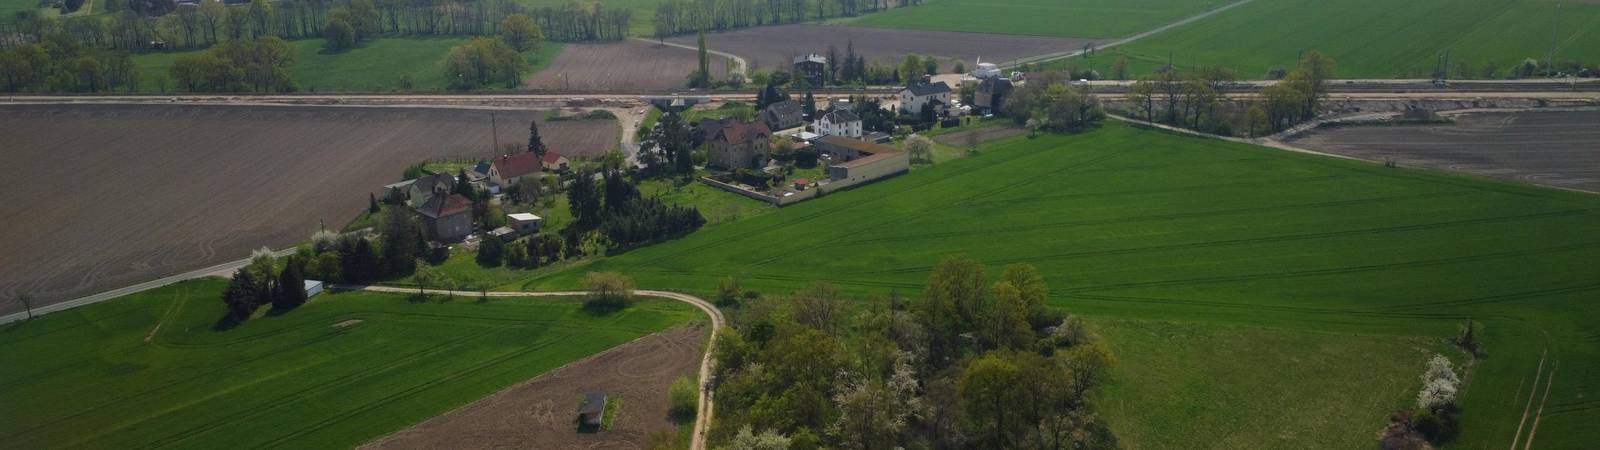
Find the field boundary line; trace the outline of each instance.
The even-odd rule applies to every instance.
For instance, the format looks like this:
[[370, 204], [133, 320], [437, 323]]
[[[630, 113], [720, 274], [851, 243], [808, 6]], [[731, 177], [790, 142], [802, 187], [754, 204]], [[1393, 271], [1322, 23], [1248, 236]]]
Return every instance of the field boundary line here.
[[[142, 292], [189, 280], [230, 273], [249, 264], [250, 258], [245, 258], [168, 276], [75, 299], [49, 304], [33, 308], [33, 316], [40, 316]], [[27, 319], [29, 314], [25, 311], [0, 317], [0, 325]], [[273, 252], [275, 257], [285, 257], [295, 252], [294, 247]]]
[[[715, 50], [707, 47], [706, 51], [708, 54], [720, 56], [734, 60], [737, 66], [734, 72], [743, 76], [747, 74], [748, 63], [745, 59], [737, 55], [731, 53]], [[632, 37], [633, 40], [651, 43], [660, 46], [666, 46], [690, 50], [698, 51], [697, 47], [674, 43], [670, 43], [639, 37]]]
[[[1150, 30], [1145, 31], [1100, 45], [1092, 47], [1095, 51], [1125, 45], [1176, 28], [1184, 26], [1222, 12], [1253, 2], [1255, 0], [1240, 0], [1235, 2], [1169, 23]], [[1081, 49], [1072, 51], [1055, 53], [1015, 59], [1005, 68], [1014, 68], [1024, 64], [1041, 63], [1081, 56], [1085, 51]]]
[[[699, 372], [699, 392], [698, 409], [690, 446], [690, 450], [704, 450], [706, 432], [713, 414], [713, 406], [710, 388], [710, 375], [715, 366], [712, 357], [719, 330], [726, 326], [724, 317], [719, 309], [710, 303], [698, 297], [671, 291], [641, 290], [634, 290], [633, 294], [648, 297], [662, 298], [687, 303], [705, 312], [712, 322], [711, 331], [701, 362]], [[431, 294], [496, 297], [566, 297], [591, 295], [590, 291], [460, 291], [429, 289], [418, 289], [398, 287], [365, 285], [334, 285], [333, 288], [407, 294], [420, 292]]]

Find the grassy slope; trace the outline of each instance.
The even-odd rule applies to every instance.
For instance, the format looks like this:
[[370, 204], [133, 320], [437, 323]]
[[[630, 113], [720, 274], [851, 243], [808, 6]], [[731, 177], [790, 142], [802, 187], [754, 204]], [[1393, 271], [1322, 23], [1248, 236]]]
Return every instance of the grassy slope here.
[[[232, 330], [214, 332], [212, 325], [224, 312], [218, 297], [224, 281], [209, 278], [51, 315], [0, 330], [0, 403], [0, 440], [15, 448], [91, 447], [124, 448], [155, 446], [194, 448], [347, 448], [453, 408], [563, 364], [655, 331], [699, 317], [693, 308], [676, 302], [648, 301], [618, 314], [598, 317], [581, 311], [577, 300], [539, 299], [496, 299], [482, 304], [471, 298], [413, 303], [406, 296], [364, 293], [326, 294], [287, 315], [261, 317]], [[365, 321], [342, 331], [330, 326], [350, 318]], [[160, 324], [152, 340], [145, 339]]]
[[[1492, 61], [1504, 70], [1528, 57], [1544, 60], [1551, 48], [1553, 24], [1561, 46], [1554, 59], [1579, 59], [1592, 65], [1600, 61], [1600, 4], [1566, 2], [1560, 8], [1558, 24], [1555, 0], [1425, 0], [1402, 2], [1379, 0], [1259, 0], [1190, 25], [1163, 33], [1114, 50], [1137, 61], [1136, 67], [1149, 68], [1166, 61], [1170, 53], [1177, 65], [1223, 64], [1233, 68], [1246, 78], [1262, 78], [1271, 67], [1291, 67], [1302, 50], [1317, 49], [1337, 60], [1339, 77], [1429, 77], [1437, 54], [1449, 50], [1452, 62], [1482, 67]], [[1098, 56], [1095, 67], [1109, 67], [1112, 50]]]
[[[435, 91], [448, 89], [441, 65], [449, 48], [469, 40], [462, 37], [380, 37], [352, 50], [334, 54], [321, 53], [323, 39], [293, 40], [297, 55], [291, 71], [299, 88], [306, 91], [396, 91], [401, 74], [411, 75], [414, 90]], [[155, 53], [135, 56], [135, 64], [140, 67], [143, 91], [154, 92], [160, 89], [153, 80], [159, 74], [166, 74], [173, 60], [199, 51]], [[527, 53], [531, 73], [536, 72], [552, 61], [562, 47], [560, 43], [546, 43], [539, 49]], [[169, 91], [176, 90], [177, 86], [168, 84]]]
[[1119, 37], [1133, 34], [1181, 19], [1227, 3], [1223, 0], [1010, 0], [1000, 1], [978, 0], [930, 0], [919, 6], [893, 9], [848, 21], [852, 25], [893, 28], [1078, 37]]
[[[1352, 443], [1367, 440], [1415, 380], [1424, 358], [1406, 348], [1439, 341], [1467, 316], [1487, 322], [1488, 357], [1480, 362], [1464, 398], [1466, 447], [1504, 447], [1514, 433], [1539, 351], [1548, 348], [1561, 368], [1538, 434], [1540, 446], [1563, 447], [1583, 442], [1584, 423], [1600, 415], [1593, 388], [1600, 379], [1599, 334], [1581, 325], [1600, 315], [1591, 299], [1599, 286], [1590, 263], [1600, 257], [1600, 198], [1456, 175], [1379, 166], [1110, 125], [1086, 134], [997, 141], [980, 154], [745, 220], [708, 227], [697, 234], [529, 281], [527, 287], [573, 287], [584, 270], [621, 270], [634, 276], [640, 286], [710, 292], [723, 274], [736, 274], [742, 286], [769, 291], [790, 290], [813, 280], [830, 280], [857, 294], [917, 293], [933, 263], [946, 254], [966, 253], [998, 269], [1007, 262], [1036, 264], [1054, 288], [1051, 302], [1102, 321], [1133, 320], [1131, 325], [1109, 325], [1113, 345], [1129, 354], [1117, 377], [1126, 381], [1108, 401], [1199, 412], [1215, 405], [1241, 406], [1235, 418], [1138, 417], [1144, 412], [1114, 406], [1106, 410], [1124, 433], [1156, 448], [1203, 442], [1274, 443], [1291, 430], [1306, 430], [1302, 438], [1349, 436]], [[1178, 329], [1221, 344], [1209, 358], [1161, 357], [1186, 352], [1192, 341], [1134, 338], [1143, 328], [1164, 328], [1139, 321], [1179, 322]], [[1171, 382], [1183, 382], [1193, 394], [1173, 399], [1159, 394]], [[1196, 425], [1192, 436], [1164, 432], [1171, 420]], [[1252, 354], [1295, 355], [1287, 359], [1242, 358]], [[1156, 361], [1167, 365], [1159, 376], [1147, 375]], [[1291, 413], [1272, 405], [1292, 404], [1306, 406]], [[1379, 389], [1348, 389], [1365, 382]]]

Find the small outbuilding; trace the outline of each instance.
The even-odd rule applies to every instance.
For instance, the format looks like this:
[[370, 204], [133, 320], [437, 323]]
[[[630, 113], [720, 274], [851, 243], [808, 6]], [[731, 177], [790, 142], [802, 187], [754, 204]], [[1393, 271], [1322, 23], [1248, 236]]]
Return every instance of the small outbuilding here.
[[507, 226], [519, 235], [533, 234], [538, 232], [542, 223], [542, 218], [536, 215], [528, 213], [515, 213], [506, 215], [508, 216]]
[[322, 292], [324, 287], [323, 281], [306, 279], [303, 283], [306, 298], [310, 298]]
[[603, 426], [604, 414], [607, 398], [603, 393], [592, 392], [585, 394], [583, 402], [579, 405], [578, 412], [578, 425], [580, 430], [591, 431], [599, 430]]

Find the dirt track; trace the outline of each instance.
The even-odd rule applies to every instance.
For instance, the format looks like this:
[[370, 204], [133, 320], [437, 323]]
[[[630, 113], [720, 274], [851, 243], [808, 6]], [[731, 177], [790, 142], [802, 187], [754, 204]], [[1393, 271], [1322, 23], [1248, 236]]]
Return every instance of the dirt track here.
[[[578, 361], [363, 446], [376, 449], [497, 448], [563, 449], [642, 448], [650, 431], [674, 426], [668, 419], [668, 386], [679, 376], [693, 377], [698, 368], [706, 331], [703, 324], [656, 333]], [[584, 392], [604, 392], [613, 399], [620, 397], [624, 401], [612, 429], [595, 433], [578, 433], [574, 428], [575, 410]]]
[[[0, 237], [0, 314], [22, 310], [12, 299], [26, 292], [37, 306], [245, 257], [252, 248], [288, 246], [304, 240], [325, 220], [330, 229], [341, 226], [367, 206], [366, 194], [398, 179], [404, 167], [429, 157], [486, 155], [491, 142], [488, 111], [444, 109], [178, 105], [0, 105], [0, 129], [6, 136], [0, 162], [11, 174], [7, 188], [0, 191], [0, 213], [8, 220]], [[552, 149], [605, 149], [615, 145], [619, 126], [607, 121], [544, 123], [541, 130]], [[535, 111], [498, 111], [502, 143], [526, 142], [526, 122], [543, 115]]]
[[1525, 112], [1482, 112], [1459, 115], [1453, 124], [1414, 126], [1352, 126], [1317, 129], [1289, 139], [1286, 143], [1294, 146], [1375, 161], [1392, 159], [1402, 166], [1416, 166], [1463, 172], [1557, 187], [1600, 192], [1600, 124], [1600, 111], [1529, 111]]
[[[566, 44], [558, 57], [548, 66], [524, 82], [523, 88], [573, 90], [601, 89], [614, 90], [657, 90], [683, 88], [686, 84], [688, 75], [697, 68], [697, 56], [694, 50], [632, 40], [600, 44]], [[720, 78], [726, 65], [712, 56], [711, 71]]]
[[[941, 72], [948, 72], [953, 65], [951, 58], [962, 60], [970, 71], [976, 59], [1003, 64], [1010, 59], [1080, 49], [1086, 44], [1105, 41], [1098, 39], [1088, 39], [911, 30], [803, 24], [751, 28], [705, 35], [708, 48], [731, 53], [745, 58], [755, 68], [768, 70], [779, 66], [787, 68], [792, 57], [809, 53], [825, 54], [830, 44], [835, 46], [842, 57], [849, 42], [853, 42], [855, 51], [870, 62], [882, 64], [896, 64], [907, 54], [931, 55], [941, 58]], [[668, 42], [695, 46], [697, 37], [692, 35], [669, 38]]]

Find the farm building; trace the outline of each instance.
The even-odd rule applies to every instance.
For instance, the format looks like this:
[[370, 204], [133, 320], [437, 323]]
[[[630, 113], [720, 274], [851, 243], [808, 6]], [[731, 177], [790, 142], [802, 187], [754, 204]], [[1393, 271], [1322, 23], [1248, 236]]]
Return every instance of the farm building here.
[[768, 153], [768, 144], [772, 133], [766, 124], [761, 122], [745, 123], [736, 121], [732, 125], [722, 127], [709, 141], [709, 165], [729, 170], [744, 168], [759, 168], [765, 165]]
[[463, 196], [457, 194], [441, 195], [435, 195], [426, 203], [416, 209], [417, 214], [423, 219], [425, 231], [428, 235], [429, 239], [437, 241], [452, 241], [459, 240], [467, 236], [472, 230], [471, 202]]
[[863, 134], [863, 121], [857, 114], [845, 107], [834, 107], [822, 114], [814, 123], [814, 128], [816, 133], [823, 136], [840, 136], [852, 138], [860, 138]]
[[323, 281], [306, 279], [303, 283], [306, 298], [310, 298], [321, 293], [323, 291], [324, 285]]
[[513, 230], [519, 235], [526, 235], [538, 232], [542, 223], [542, 218], [536, 215], [528, 213], [514, 213], [506, 215], [508, 219], [507, 226]]
[[773, 130], [784, 130], [805, 125], [804, 112], [802, 106], [797, 102], [790, 100], [785, 100], [767, 106], [762, 112], [761, 119]]
[[820, 55], [814, 54], [809, 54], [804, 56], [798, 56], [793, 59], [793, 70], [798, 78], [805, 80], [806, 85], [811, 86], [821, 86], [824, 80], [823, 76], [827, 62], [826, 58]]
[[895, 147], [836, 136], [829, 136], [818, 140], [816, 145], [819, 150], [833, 155], [836, 162], [828, 167], [831, 183], [835, 189], [841, 188], [909, 171], [909, 156]]
[[925, 104], [933, 104], [936, 112], [950, 103], [951, 87], [943, 81], [934, 83], [923, 82], [910, 84], [899, 92], [900, 107], [901, 113], [914, 114], [920, 113]]
[[504, 187], [508, 186], [525, 177], [532, 176], [536, 177], [541, 174], [542, 162], [539, 155], [532, 153], [520, 153], [513, 155], [504, 155], [493, 160], [489, 169], [489, 181], [495, 185]]
[[597, 430], [603, 425], [604, 415], [604, 410], [606, 405], [607, 399], [604, 394], [591, 392], [585, 394], [584, 399], [579, 406], [578, 413], [578, 424], [580, 429], [592, 431]]

